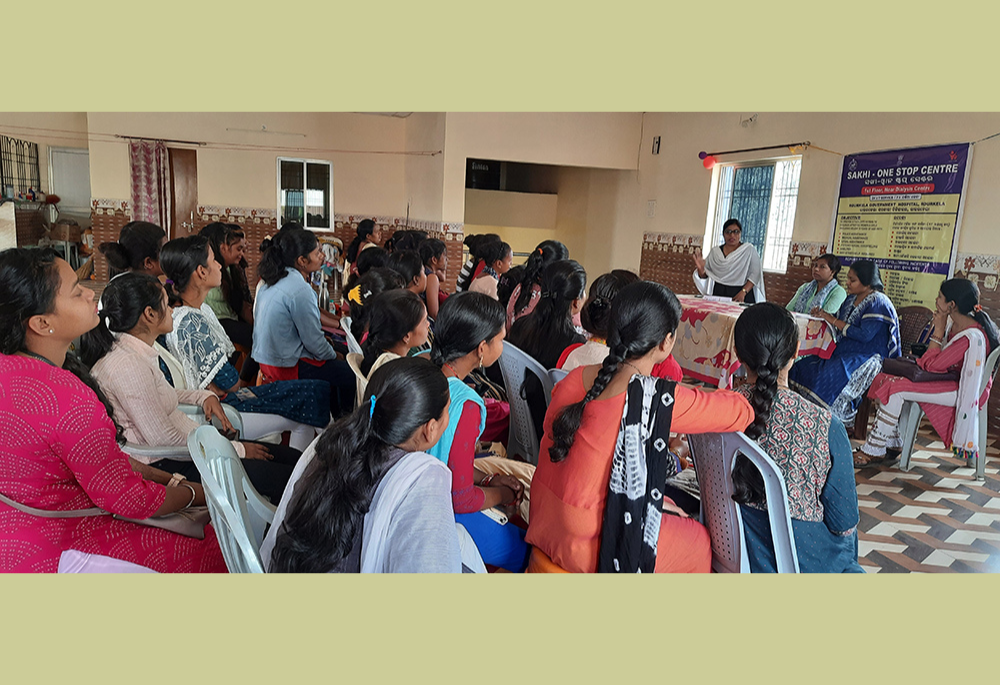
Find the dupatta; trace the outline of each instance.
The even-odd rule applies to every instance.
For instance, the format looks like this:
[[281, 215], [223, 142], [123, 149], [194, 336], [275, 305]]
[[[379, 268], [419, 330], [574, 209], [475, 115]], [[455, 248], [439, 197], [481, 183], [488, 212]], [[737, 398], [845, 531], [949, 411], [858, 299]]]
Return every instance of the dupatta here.
[[965, 353], [958, 386], [954, 429], [952, 435], [952, 451], [956, 456], [968, 459], [978, 457], [979, 450], [983, 448], [979, 443], [979, 425], [980, 393], [987, 354], [987, 342], [982, 332], [976, 328], [968, 328], [950, 340], [948, 345], [963, 337], [968, 339], [968, 347]]

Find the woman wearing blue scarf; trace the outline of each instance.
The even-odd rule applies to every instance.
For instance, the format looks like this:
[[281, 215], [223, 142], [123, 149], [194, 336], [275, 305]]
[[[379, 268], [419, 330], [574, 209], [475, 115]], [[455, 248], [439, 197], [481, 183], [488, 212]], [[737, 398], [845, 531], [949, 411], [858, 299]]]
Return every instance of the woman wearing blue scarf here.
[[891, 301], [884, 293], [877, 265], [872, 260], [856, 260], [848, 271], [847, 299], [836, 316], [821, 310], [814, 310], [814, 315], [821, 316], [833, 327], [837, 346], [829, 360], [823, 360], [816, 356], [805, 357], [796, 362], [789, 375], [790, 386], [804, 396], [823, 407], [829, 408], [835, 417], [846, 423], [853, 420], [860, 399], [880, 370], [883, 359], [898, 357], [900, 353], [899, 323], [896, 311]]
[[808, 314], [817, 307], [832, 315], [837, 315], [848, 294], [836, 279], [841, 267], [839, 259], [835, 255], [827, 253], [816, 258], [812, 264], [812, 275], [814, 280], [803, 284], [786, 306], [787, 310], [803, 314]]

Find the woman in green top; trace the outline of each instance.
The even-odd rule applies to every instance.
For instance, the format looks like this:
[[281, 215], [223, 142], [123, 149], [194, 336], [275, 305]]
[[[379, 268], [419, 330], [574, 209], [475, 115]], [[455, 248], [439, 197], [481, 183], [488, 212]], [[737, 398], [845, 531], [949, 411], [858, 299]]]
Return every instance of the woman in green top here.
[[827, 253], [813, 260], [812, 271], [813, 280], [802, 285], [797, 291], [791, 300], [786, 306], [786, 310], [809, 315], [813, 309], [817, 307], [835, 316], [848, 295], [836, 279], [841, 267], [840, 261], [835, 255]]

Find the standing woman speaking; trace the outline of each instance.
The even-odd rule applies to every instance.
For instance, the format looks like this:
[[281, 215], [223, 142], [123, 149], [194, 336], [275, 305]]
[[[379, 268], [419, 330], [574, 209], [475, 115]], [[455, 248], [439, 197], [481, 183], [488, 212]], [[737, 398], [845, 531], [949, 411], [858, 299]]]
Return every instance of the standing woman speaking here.
[[759, 253], [751, 243], [741, 243], [742, 226], [739, 221], [731, 218], [723, 226], [724, 244], [710, 251], [706, 258], [697, 253], [692, 256], [697, 267], [692, 277], [701, 294], [728, 297], [737, 302], [755, 303], [765, 301], [763, 271]]

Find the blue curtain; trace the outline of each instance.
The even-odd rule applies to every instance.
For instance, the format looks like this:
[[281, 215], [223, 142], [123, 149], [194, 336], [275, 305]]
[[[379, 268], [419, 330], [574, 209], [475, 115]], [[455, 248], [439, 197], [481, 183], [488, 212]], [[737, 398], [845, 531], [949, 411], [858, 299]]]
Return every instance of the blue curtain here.
[[774, 170], [774, 165], [736, 168], [733, 183], [733, 193], [730, 217], [739, 220], [742, 226], [742, 241], [751, 243], [755, 246], [759, 254], [763, 255], [764, 251]]

